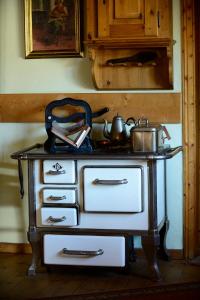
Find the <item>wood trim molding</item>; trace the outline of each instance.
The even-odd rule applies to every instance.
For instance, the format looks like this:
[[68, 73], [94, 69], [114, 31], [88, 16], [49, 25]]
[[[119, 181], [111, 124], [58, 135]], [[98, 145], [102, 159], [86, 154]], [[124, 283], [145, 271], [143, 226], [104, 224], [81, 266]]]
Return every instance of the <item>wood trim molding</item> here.
[[[184, 258], [184, 253], [183, 249], [167, 249], [167, 252], [170, 258], [177, 260], [183, 260]], [[145, 257], [145, 256], [144, 252], [142, 248], [136, 248], [135, 251], [136, 257]]]
[[196, 255], [197, 239], [197, 185], [198, 162], [197, 153], [198, 146], [197, 131], [197, 109], [196, 88], [195, 67], [196, 63], [195, 58], [195, 0], [182, 0], [182, 45], [183, 55], [182, 59], [183, 65], [183, 127], [184, 149], [184, 200], [185, 210], [184, 214], [185, 219], [184, 230], [184, 241], [185, 257], [191, 259]]
[[[195, 9], [196, 15], [195, 13], [197, 27], [196, 25], [195, 29], [196, 27], [196, 37], [195, 35], [196, 41], [196, 56], [197, 60], [196, 65], [197, 69], [196, 72], [196, 80], [197, 94], [196, 96], [198, 104], [200, 103], [200, 46], [199, 48], [200, 42], [200, 32], [199, 28], [200, 24], [200, 2], [198, 1], [195, 2], [196, 6]], [[200, 259], [200, 192], [199, 194], [200, 188], [200, 179], [198, 181], [198, 207], [197, 211], [198, 225], [198, 249], [199, 261]], [[199, 118], [200, 114], [200, 110], [198, 105], [198, 109], [198, 133], [198, 142], [200, 139], [200, 120]], [[198, 145], [198, 160], [200, 156], [200, 142]], [[200, 170], [199, 169], [198, 178], [200, 178]]]
[[0, 243], [0, 253], [4, 253], [17, 254], [30, 254], [32, 253], [31, 246], [30, 244], [26, 243]]
[[[96, 111], [104, 107], [109, 107], [110, 111], [103, 117], [111, 121], [114, 115], [118, 113], [125, 118], [131, 117], [138, 118], [142, 116], [148, 118], [151, 122], [168, 123], [180, 123], [181, 121], [180, 107], [181, 103], [181, 93], [71, 93], [67, 94], [0, 94], [0, 122], [44, 122], [44, 111], [46, 106], [49, 102], [67, 97], [71, 97], [75, 99], [81, 99], [85, 100], [90, 104], [93, 111]], [[74, 107], [68, 108], [67, 114], [75, 111]], [[99, 118], [96, 122], [103, 122]]]

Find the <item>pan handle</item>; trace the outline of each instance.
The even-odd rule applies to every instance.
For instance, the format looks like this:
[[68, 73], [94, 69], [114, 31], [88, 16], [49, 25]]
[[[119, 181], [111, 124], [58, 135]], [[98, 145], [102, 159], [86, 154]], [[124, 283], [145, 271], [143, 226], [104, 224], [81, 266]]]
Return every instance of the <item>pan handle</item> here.
[[164, 158], [168, 159], [173, 157], [177, 154], [183, 150], [183, 146], [177, 146], [179, 147], [169, 149], [166, 153], [166, 157]]

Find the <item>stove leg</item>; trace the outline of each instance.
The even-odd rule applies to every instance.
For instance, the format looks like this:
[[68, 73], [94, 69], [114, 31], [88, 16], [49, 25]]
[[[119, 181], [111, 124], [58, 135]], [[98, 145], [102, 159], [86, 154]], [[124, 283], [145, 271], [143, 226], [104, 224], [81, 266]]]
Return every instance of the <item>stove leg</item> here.
[[136, 255], [134, 245], [134, 237], [132, 236], [130, 236], [128, 240], [128, 248], [129, 252], [128, 250], [129, 254], [128, 252], [129, 261], [131, 262], [135, 262], [136, 260]]
[[36, 271], [37, 267], [41, 265], [41, 261], [40, 244], [40, 238], [39, 234], [35, 231], [29, 231], [28, 234], [28, 239], [31, 245], [32, 251], [32, 260], [31, 264], [28, 269], [27, 272], [28, 276], [32, 276], [36, 275]]
[[160, 271], [158, 266], [157, 255], [157, 248], [159, 244], [159, 235], [150, 236], [152, 235], [148, 236], [143, 236], [142, 239], [142, 245], [146, 258], [148, 262], [149, 268], [151, 273], [151, 277], [152, 279], [157, 281], [161, 280], [161, 276]]
[[158, 249], [158, 253], [157, 253], [159, 257], [160, 258], [166, 261], [169, 261], [170, 259], [170, 257], [168, 253], [167, 254], [166, 243], [166, 237], [169, 227], [169, 222], [170, 221], [166, 220], [163, 226], [160, 230], [159, 232], [160, 236], [160, 244]]

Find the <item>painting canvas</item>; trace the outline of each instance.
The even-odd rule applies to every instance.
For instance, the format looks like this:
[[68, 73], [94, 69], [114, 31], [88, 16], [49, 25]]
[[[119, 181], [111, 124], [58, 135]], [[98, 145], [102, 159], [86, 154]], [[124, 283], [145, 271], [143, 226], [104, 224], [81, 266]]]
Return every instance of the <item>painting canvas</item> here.
[[80, 22], [80, 1], [76, 0], [25, 0], [25, 38], [26, 58], [55, 57], [71, 57], [75, 56], [79, 57], [82, 56], [81, 47]]

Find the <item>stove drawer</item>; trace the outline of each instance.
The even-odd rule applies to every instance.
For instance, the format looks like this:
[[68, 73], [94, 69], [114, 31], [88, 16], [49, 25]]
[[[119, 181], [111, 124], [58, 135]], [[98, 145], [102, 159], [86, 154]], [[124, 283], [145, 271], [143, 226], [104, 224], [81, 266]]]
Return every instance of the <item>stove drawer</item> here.
[[77, 209], [75, 208], [68, 208], [48, 207], [42, 207], [41, 210], [41, 225], [46, 226], [73, 226], [77, 225], [78, 221], [77, 220], [78, 216], [77, 215]]
[[106, 166], [102, 167], [95, 166], [91, 167], [87, 165], [84, 169], [84, 210], [90, 212], [141, 212], [143, 208], [143, 168], [140, 166], [130, 166], [122, 167], [118, 166], [114, 167], [115, 166], [110, 167]]
[[43, 163], [43, 179], [44, 183], [64, 184], [74, 184], [76, 180], [75, 163], [73, 160], [44, 160]]
[[64, 204], [75, 204], [76, 200], [76, 189], [56, 188], [44, 188], [42, 192], [43, 196], [43, 203], [46, 204], [57, 204], [55, 205]]
[[60, 235], [48, 234], [44, 236], [44, 264], [63, 265], [96, 266], [112, 266], [121, 267], [125, 266], [125, 237], [101, 236], [65, 235]]

